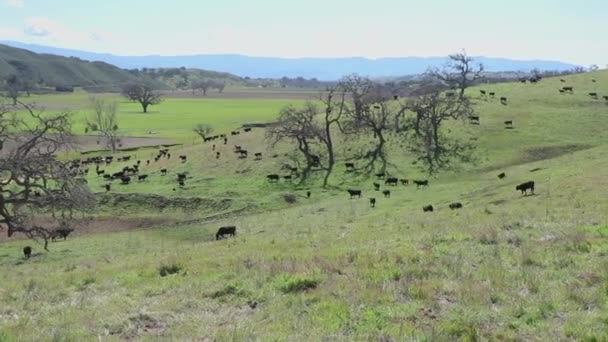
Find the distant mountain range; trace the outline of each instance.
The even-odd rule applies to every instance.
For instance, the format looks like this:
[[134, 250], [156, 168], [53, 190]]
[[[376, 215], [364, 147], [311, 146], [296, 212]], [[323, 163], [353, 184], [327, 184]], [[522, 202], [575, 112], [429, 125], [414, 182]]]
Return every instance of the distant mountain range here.
[[[196, 68], [231, 73], [242, 77], [261, 78], [302, 77], [323, 80], [336, 80], [345, 75], [355, 73], [374, 78], [383, 77], [391, 77], [424, 73], [429, 67], [444, 65], [446, 57], [412, 57], [372, 59], [364, 58], [298, 58], [294, 59], [265, 57], [254, 57], [239, 55], [200, 55], [166, 56], [155, 55], [141, 56], [123, 56], [66, 49], [8, 41], [0, 41], [3, 44], [40, 53], [52, 54], [79, 58], [84, 60], [105, 62], [125, 69], [146, 68]], [[475, 57], [476, 61], [483, 63], [489, 72], [512, 71], [519, 71], [526, 72], [533, 69], [562, 71], [574, 69], [577, 65], [557, 61], [537, 60], [515, 60], [502, 58], [482, 57]]]

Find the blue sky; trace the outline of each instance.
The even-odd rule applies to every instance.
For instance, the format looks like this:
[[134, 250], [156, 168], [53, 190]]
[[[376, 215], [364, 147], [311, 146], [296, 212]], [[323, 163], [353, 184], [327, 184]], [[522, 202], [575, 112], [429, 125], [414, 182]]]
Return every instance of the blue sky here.
[[257, 56], [290, 57], [361, 57], [438, 56], [465, 49], [469, 54], [522, 59], [553, 59], [585, 65], [598, 64], [604, 67], [608, 61], [608, 0], [510, 0], [506, 1], [484, 0], [388, 0], [362, 1], [352, 0], [176, 0], [170, 1], [134, 0], [0, 0], [0, 39], [124, 55], [160, 54], [164, 55], [233, 53]]

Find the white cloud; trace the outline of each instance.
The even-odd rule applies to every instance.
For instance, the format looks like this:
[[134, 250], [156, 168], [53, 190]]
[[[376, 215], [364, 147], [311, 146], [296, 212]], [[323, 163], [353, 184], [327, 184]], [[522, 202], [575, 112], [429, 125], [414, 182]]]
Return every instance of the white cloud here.
[[6, 6], [16, 8], [23, 8], [25, 5], [25, 1], [23, 0], [6, 0], [2, 3]]
[[50, 43], [66, 46], [78, 47], [83, 46], [91, 46], [91, 44], [98, 43], [104, 39], [102, 34], [73, 29], [60, 22], [44, 17], [30, 17], [25, 19], [23, 33], [29, 36], [43, 38]]

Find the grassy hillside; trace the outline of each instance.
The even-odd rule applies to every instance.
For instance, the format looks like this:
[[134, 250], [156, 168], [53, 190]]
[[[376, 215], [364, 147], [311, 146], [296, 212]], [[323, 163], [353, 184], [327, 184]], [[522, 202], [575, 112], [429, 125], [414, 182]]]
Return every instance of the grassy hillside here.
[[[268, 184], [263, 176], [279, 171], [288, 147], [268, 148], [261, 128], [231, 139], [228, 145], [217, 145], [223, 157], [215, 160], [210, 145], [191, 145], [171, 151], [173, 157], [141, 168], [150, 175], [149, 181], [122, 187], [116, 184], [110, 194], [102, 194], [99, 217], [115, 216], [125, 219], [151, 219], [152, 224], [141, 230], [107, 233], [110, 227], [98, 227], [97, 234], [78, 234], [73, 238], [52, 244], [49, 254], [28, 240], [0, 243], [0, 283], [0, 340], [232, 340], [349, 341], [358, 340], [607, 340], [608, 267], [608, 176], [608, 106], [604, 100], [593, 100], [586, 93], [594, 91], [608, 96], [608, 72], [567, 77], [567, 84], [576, 87], [574, 95], [559, 95], [560, 79], [547, 79], [536, 85], [518, 83], [491, 85], [469, 90], [477, 99], [481, 125], [471, 127], [478, 138], [480, 163], [434, 178], [427, 190], [398, 185], [389, 200], [374, 192], [371, 181], [345, 173], [341, 162], [328, 190], [294, 187], [288, 183]], [[172, 123], [186, 111], [193, 122], [206, 118], [221, 133], [255, 120], [276, 116], [265, 101], [232, 100], [232, 105], [250, 109], [240, 115], [209, 115], [228, 106], [228, 102], [202, 111], [211, 100], [194, 100], [183, 107], [169, 99], [157, 109], [166, 122], [158, 125], [161, 134], [178, 139], [184, 133]], [[392, 145], [393, 175], [415, 179], [423, 176], [397, 147]], [[233, 144], [241, 144], [251, 152], [264, 152], [264, 160], [238, 160], [231, 150]], [[238, 225], [238, 238], [215, 242], [213, 234], [222, 225]], [[529, 179], [537, 182], [536, 196], [521, 197], [514, 186]], [[149, 129], [155, 122], [142, 115], [143, 120], [129, 122], [135, 132]], [[175, 189], [175, 173], [189, 171], [185, 189]], [[365, 192], [362, 200], [349, 200], [345, 188], [359, 187]], [[24, 245], [33, 245], [37, 255], [26, 262], [19, 253]], [[90, 174], [89, 185], [101, 193], [102, 180]], [[142, 161], [153, 155], [154, 150], [129, 152]], [[478, 97], [480, 88], [497, 93], [497, 100]], [[465, 209], [452, 212], [447, 206], [459, 200]], [[504, 120], [514, 120], [515, 130], [504, 130]], [[367, 197], [377, 197], [378, 208], [369, 208]], [[422, 213], [422, 205], [435, 205], [435, 213]], [[285, 194], [296, 194], [296, 203], [285, 203]], [[162, 277], [160, 272], [173, 267], [178, 273]], [[170, 176], [160, 177], [159, 169], [169, 168]], [[188, 154], [187, 163], [179, 163], [179, 154]], [[509, 98], [507, 107], [498, 103], [501, 96]], [[312, 190], [312, 199], [303, 198], [306, 189]], [[499, 181], [497, 174], [504, 171], [508, 178]], [[121, 164], [108, 167], [109, 172], [125, 166]], [[128, 106], [123, 104], [120, 111], [126, 116]]]
[[[103, 62], [89, 62], [74, 58], [43, 54], [37, 54], [26, 50], [15, 48], [0, 44], [0, 79], [12, 74], [18, 75], [23, 71], [36, 85], [51, 87], [60, 86], [85, 87], [94, 91], [113, 90], [119, 90], [122, 85], [131, 82], [144, 79], [127, 71]], [[156, 86], [161, 86], [160, 82], [156, 82]]]

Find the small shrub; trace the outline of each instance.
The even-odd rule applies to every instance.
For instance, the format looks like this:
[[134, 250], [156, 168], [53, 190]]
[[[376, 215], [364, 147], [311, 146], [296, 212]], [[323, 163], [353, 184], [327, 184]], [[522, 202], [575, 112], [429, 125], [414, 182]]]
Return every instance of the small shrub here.
[[283, 194], [283, 198], [287, 203], [292, 204], [297, 202], [297, 198], [296, 195], [290, 194]]
[[164, 264], [159, 267], [159, 273], [161, 277], [166, 277], [166, 276], [179, 273], [182, 269], [183, 268], [179, 265], [175, 263], [170, 263], [172, 264]]
[[294, 293], [298, 292], [307, 291], [315, 288], [319, 285], [320, 281], [312, 278], [291, 276], [285, 276], [280, 281], [279, 288], [282, 292], [287, 293]]

